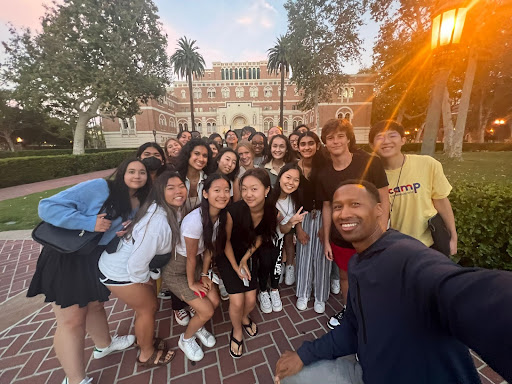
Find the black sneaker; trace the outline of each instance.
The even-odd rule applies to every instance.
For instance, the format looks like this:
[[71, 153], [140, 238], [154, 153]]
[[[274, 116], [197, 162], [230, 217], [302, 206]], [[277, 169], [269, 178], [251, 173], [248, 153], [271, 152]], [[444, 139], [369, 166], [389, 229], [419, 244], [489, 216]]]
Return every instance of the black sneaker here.
[[328, 323], [327, 324], [328, 328], [332, 330], [341, 324], [341, 320], [343, 319], [346, 309], [346, 307], [344, 306], [341, 311], [337, 313], [329, 319]]

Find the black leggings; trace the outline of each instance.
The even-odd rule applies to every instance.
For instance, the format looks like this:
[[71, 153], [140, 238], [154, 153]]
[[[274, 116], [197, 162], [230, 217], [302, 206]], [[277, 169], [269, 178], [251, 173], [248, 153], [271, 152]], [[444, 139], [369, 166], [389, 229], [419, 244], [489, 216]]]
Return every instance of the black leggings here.
[[259, 261], [258, 276], [260, 291], [263, 292], [268, 290], [268, 282], [270, 277], [270, 289], [278, 289], [278, 286], [281, 273], [282, 250], [283, 246], [283, 239], [281, 238], [274, 244], [270, 243], [263, 246], [259, 250]]

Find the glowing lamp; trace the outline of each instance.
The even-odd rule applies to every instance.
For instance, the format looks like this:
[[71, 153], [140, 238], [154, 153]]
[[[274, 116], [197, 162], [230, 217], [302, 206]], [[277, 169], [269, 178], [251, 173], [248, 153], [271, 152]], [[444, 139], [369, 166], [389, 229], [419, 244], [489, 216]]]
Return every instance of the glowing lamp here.
[[23, 141], [24, 140], [20, 137], [17, 137], [16, 140], [17, 143], [22, 143]]
[[432, 24], [432, 35], [431, 48], [434, 49], [444, 46], [448, 46], [452, 44], [456, 44], [460, 43], [461, 38], [464, 25], [468, 9], [466, 8], [458, 8], [447, 10], [434, 17]]

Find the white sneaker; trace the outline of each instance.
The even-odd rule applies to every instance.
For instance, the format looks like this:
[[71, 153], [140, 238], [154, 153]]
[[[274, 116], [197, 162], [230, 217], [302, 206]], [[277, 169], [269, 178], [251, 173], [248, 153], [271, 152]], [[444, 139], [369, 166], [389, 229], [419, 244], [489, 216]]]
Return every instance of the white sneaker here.
[[294, 284], [295, 282], [295, 269], [293, 265], [287, 265], [286, 267], [285, 284], [289, 286]]
[[281, 273], [279, 279], [279, 284], [282, 284], [285, 278], [285, 276], [286, 268], [283, 268], [283, 263], [281, 263]]
[[267, 314], [272, 312], [272, 305], [270, 297], [268, 292], [264, 291], [266, 292], [260, 292], [259, 297], [260, 305], [260, 309], [263, 313], [267, 313]]
[[307, 309], [307, 304], [308, 300], [307, 298], [299, 297], [297, 300], [296, 305], [297, 309], [303, 311]]
[[314, 311], [319, 314], [321, 314], [325, 312], [325, 302], [323, 302], [315, 300], [314, 307]]
[[332, 279], [331, 282], [331, 293], [334, 294], [339, 294], [340, 292], [340, 280], [336, 279]]
[[158, 268], [150, 270], [150, 276], [152, 280], [158, 280], [161, 276], [161, 270]]
[[[93, 378], [86, 377], [78, 384], [87, 384], [92, 383]], [[69, 381], [67, 377], [66, 376], [62, 382], [62, 384], [69, 384]]]
[[194, 334], [197, 336], [204, 346], [211, 348], [212, 347], [216, 344], [216, 340], [214, 336], [208, 331], [203, 327], [202, 327]]
[[111, 344], [107, 347], [101, 350], [95, 347], [93, 353], [94, 359], [99, 359], [104, 357], [115, 351], [123, 350], [129, 347], [134, 343], [136, 339], [134, 335], [130, 335], [122, 336], [115, 335], [111, 340]]
[[222, 280], [220, 280], [219, 287], [220, 295], [222, 300], [225, 301], [229, 300], [229, 295], [226, 289], [224, 284], [223, 284]]
[[186, 341], [184, 339], [184, 334], [181, 334], [178, 344], [179, 348], [183, 351], [187, 358], [192, 361], [199, 361], [203, 359], [204, 353], [199, 345], [197, 344], [195, 336]]
[[174, 311], [174, 317], [176, 321], [179, 325], [185, 326], [188, 325], [189, 321], [190, 321], [190, 317], [188, 313], [185, 309], [179, 309], [181, 310]]
[[279, 312], [283, 309], [282, 307], [282, 303], [279, 292], [278, 290], [271, 290], [270, 293], [270, 298], [272, 306], [272, 310], [275, 312]]

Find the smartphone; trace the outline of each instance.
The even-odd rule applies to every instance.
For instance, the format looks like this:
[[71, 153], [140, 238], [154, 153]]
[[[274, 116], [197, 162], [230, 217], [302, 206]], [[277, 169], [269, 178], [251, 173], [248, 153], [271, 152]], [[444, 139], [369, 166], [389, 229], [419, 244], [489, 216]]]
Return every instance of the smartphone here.
[[[200, 293], [200, 297], [203, 298], [207, 295], [205, 293], [201, 291]], [[194, 294], [199, 297], [199, 294], [198, 293], [194, 291]]]
[[[245, 276], [243, 279], [243, 283], [245, 287], [249, 287], [249, 281]], [[246, 275], [246, 273], [245, 269], [241, 269], [241, 273], [242, 275]]]

